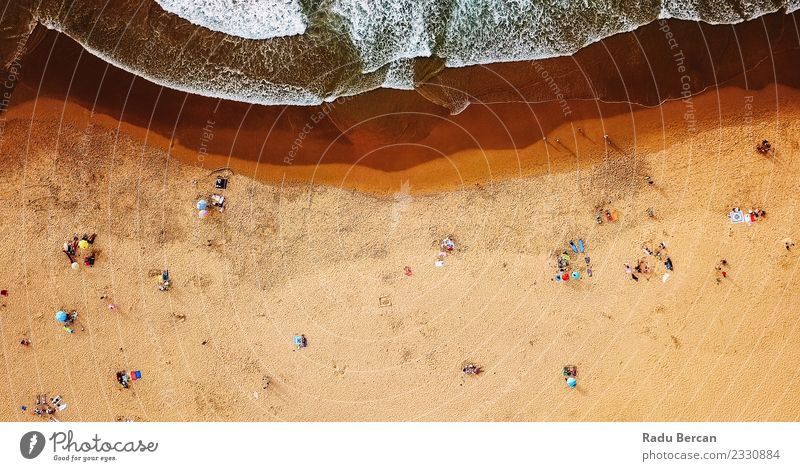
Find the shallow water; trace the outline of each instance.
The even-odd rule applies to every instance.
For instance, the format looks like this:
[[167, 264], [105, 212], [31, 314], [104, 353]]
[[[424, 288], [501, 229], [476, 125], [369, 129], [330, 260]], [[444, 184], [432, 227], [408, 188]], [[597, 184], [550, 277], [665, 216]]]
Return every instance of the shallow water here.
[[[523, 0], [512, 2], [497, 0], [385, 0], [370, 2], [355, 0], [312, 1], [306, 0], [250, 2], [239, 10], [225, 9], [223, 0], [197, 0], [119, 1], [111, 9], [104, 0], [79, 0], [71, 2], [21, 0], [12, 7], [49, 27], [68, 34], [91, 52], [128, 71], [171, 88], [208, 96], [259, 104], [289, 104], [312, 105], [382, 87], [413, 90], [446, 68], [520, 61], [570, 55], [591, 43], [634, 29], [663, 17], [719, 24], [734, 24], [782, 9], [790, 13], [800, 8], [800, 0], [734, 2], [658, 1], [595, 1]], [[463, 99], [444, 104], [454, 113], [464, 108]], [[17, 30], [29, 28], [28, 22], [16, 21]], [[262, 11], [267, 3], [276, 7], [267, 14]]]

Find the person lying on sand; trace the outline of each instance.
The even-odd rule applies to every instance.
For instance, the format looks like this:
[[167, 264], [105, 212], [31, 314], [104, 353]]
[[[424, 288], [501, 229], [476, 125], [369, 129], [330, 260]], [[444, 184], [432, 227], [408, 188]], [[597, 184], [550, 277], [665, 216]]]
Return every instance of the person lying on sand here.
[[126, 372], [117, 372], [116, 374], [116, 378], [119, 384], [121, 384], [123, 388], [127, 389], [128, 387], [129, 389], [128, 377]]
[[462, 372], [465, 374], [470, 375], [477, 375], [481, 373], [482, 372], [482, 368], [473, 364], [469, 364], [462, 368]]

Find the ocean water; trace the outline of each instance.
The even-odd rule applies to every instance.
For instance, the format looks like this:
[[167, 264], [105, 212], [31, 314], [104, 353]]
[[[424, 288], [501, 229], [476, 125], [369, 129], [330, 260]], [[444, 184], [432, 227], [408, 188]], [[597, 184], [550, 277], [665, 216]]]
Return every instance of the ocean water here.
[[76, 0], [73, 8], [80, 9], [80, 20], [63, 12], [61, 2], [44, 0], [35, 7], [39, 21], [76, 39], [90, 51], [116, 65], [162, 85], [203, 95], [260, 104], [313, 105], [381, 87], [408, 90], [441, 68], [537, 59], [569, 55], [588, 45], [618, 33], [630, 31], [660, 18], [673, 18], [719, 24], [734, 24], [783, 9], [790, 13], [800, 8], [800, 0], [703, 1], [683, 0], [185, 0], [158, 0], [146, 11], [107, 10], [101, 0]]
[[[703, 21], [714, 24], [736, 23], [785, 8], [790, 12], [800, 8], [800, 0], [712, 1], [670, 0], [664, 1], [642, 0], [374, 0], [334, 0], [310, 2], [305, 6], [320, 22], [335, 16], [334, 26], [343, 26], [344, 40], [349, 41], [357, 50], [365, 72], [372, 72], [398, 60], [435, 56], [445, 59], [447, 66], [454, 67], [499, 62], [526, 60], [571, 54], [588, 44], [620, 32], [630, 31], [654, 19], [669, 18]], [[309, 20], [299, 0], [156, 0], [164, 9], [200, 26], [242, 38], [263, 39], [303, 34]]]

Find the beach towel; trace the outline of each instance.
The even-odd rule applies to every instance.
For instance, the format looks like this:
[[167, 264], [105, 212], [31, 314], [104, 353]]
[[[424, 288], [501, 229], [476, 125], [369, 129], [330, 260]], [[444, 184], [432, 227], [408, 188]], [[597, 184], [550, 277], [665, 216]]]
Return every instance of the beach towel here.
[[[740, 210], [738, 211], [732, 211], [729, 213], [729, 217], [732, 223], [735, 224], [741, 223], [746, 221], [744, 213]], [[747, 220], [749, 223], [750, 219], [749, 216], [748, 216]]]

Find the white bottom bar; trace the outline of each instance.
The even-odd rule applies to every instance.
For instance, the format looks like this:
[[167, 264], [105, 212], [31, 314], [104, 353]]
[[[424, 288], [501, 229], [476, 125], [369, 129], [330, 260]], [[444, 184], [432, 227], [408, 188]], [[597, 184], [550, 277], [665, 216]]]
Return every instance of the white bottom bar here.
[[[414, 423], [7, 423], [0, 425], [0, 463], [3, 469], [62, 469], [88, 466], [119, 470], [161, 469], [165, 466], [194, 467], [201, 469], [251, 469], [315, 469], [378, 470], [457, 469], [461, 470], [586, 468], [591, 469], [731, 469], [799, 469], [797, 439], [800, 434], [800, 424], [727, 423]], [[40, 455], [30, 460], [22, 456], [20, 440], [29, 431], [39, 431], [47, 441]], [[147, 448], [153, 451], [101, 451], [105, 448]]]

